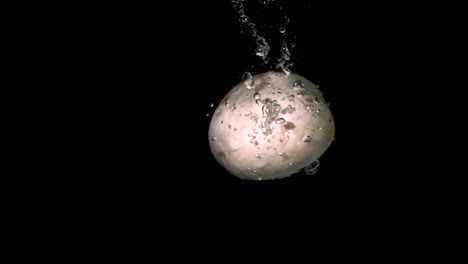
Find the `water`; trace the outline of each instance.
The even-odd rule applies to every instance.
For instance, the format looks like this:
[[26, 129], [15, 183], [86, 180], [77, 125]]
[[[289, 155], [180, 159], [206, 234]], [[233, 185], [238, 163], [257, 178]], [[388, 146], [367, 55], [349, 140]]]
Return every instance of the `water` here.
[[[245, 0], [236, 0], [232, 1], [234, 9], [237, 12], [239, 23], [243, 32], [249, 33], [254, 40], [256, 44], [252, 53], [259, 58], [262, 64], [283, 72], [286, 76], [290, 74], [293, 64], [291, 61], [291, 54], [287, 42], [283, 39], [280, 51], [281, 54], [275, 66], [269, 64], [273, 61], [269, 58], [271, 47], [267, 40], [263, 34], [269, 32], [260, 32], [260, 29], [265, 31], [265, 25], [260, 25], [260, 28], [254, 23], [256, 19], [248, 16], [248, 13], [251, 14], [255, 12], [255, 10], [247, 10], [244, 5], [244, 3], [252, 3]], [[291, 20], [288, 16], [284, 15], [279, 17], [282, 21], [283, 25], [279, 27], [280, 36], [285, 36], [287, 29], [287, 25], [291, 24]], [[259, 8], [262, 9], [262, 5], [267, 5], [275, 0], [258, 0], [261, 5]], [[279, 6], [274, 5], [274, 7], [282, 11], [282, 6], [278, 5]]]

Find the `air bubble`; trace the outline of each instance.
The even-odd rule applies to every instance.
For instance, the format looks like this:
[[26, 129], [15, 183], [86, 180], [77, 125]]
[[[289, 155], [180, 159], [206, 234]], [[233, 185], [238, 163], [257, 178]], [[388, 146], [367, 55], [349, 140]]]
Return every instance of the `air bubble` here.
[[260, 98], [260, 95], [257, 91], [254, 95], [254, 99], [256, 100]]
[[275, 123], [278, 124], [282, 124], [286, 122], [284, 118], [279, 118], [275, 120]]
[[293, 88], [298, 89], [304, 88], [305, 85], [304, 84], [301, 80], [296, 80], [293, 84]]
[[224, 124], [224, 121], [219, 122], [222, 124]]
[[255, 102], [258, 104], [262, 104], [262, 101], [259, 99], [258, 98]]
[[[287, 46], [287, 44], [284, 40], [282, 43], [281, 50], [282, 59], [286, 60], [284, 61], [289, 61], [291, 55]], [[289, 68], [288, 70], [286, 66], [285, 69], [289, 71]], [[285, 74], [288, 75], [290, 74]]]
[[212, 136], [211, 138], [214, 142], [215, 140], [216, 142], [217, 138], [216, 136]]
[[244, 16], [241, 18], [242, 22], [246, 23], [250, 21], [249, 17], [248, 16]]
[[242, 76], [242, 78], [247, 89], [251, 89], [254, 85], [254, 80], [253, 82], [252, 74], [249, 72], [245, 72]]
[[280, 32], [280, 33], [284, 34], [286, 31], [286, 29], [283, 25], [282, 28], [281, 26], [279, 30]]
[[306, 143], [310, 143], [312, 141], [312, 137], [311, 136], [307, 136], [304, 138], [304, 142]]
[[308, 175], [312, 175], [316, 173], [320, 164], [319, 160], [317, 160], [315, 161], [311, 164], [305, 168], [305, 174]]
[[214, 107], [214, 104], [212, 103], [208, 106], [210, 106], [210, 108]]
[[265, 53], [266, 53], [264, 49], [261, 47], [259, 47], [255, 49], [255, 55], [262, 57], [266, 57]]

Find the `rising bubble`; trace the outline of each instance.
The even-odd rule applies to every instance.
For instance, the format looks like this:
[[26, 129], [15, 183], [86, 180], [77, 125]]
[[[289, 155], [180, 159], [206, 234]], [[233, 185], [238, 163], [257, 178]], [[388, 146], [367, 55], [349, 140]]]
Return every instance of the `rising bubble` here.
[[320, 164], [319, 160], [317, 160], [315, 161], [311, 164], [305, 168], [305, 174], [308, 175], [312, 175], [316, 173]]

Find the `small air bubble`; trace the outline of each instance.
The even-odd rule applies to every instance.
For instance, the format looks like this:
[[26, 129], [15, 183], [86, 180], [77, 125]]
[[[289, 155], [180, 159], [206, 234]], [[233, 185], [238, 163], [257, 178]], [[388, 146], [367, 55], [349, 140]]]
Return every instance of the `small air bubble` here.
[[291, 48], [295, 48], [296, 46], [296, 44], [295, 43], [291, 43], [290, 46]]
[[222, 124], [224, 124], [224, 121], [219, 122]]
[[252, 76], [253, 75], [249, 72], [245, 72], [242, 76], [242, 78], [246, 87], [246, 88], [251, 89], [253, 87], [254, 83]]
[[303, 88], [305, 86], [303, 82], [301, 80], [297, 80], [293, 83], [293, 87], [296, 88]]
[[231, 129], [231, 125], [229, 123], [228, 128]]
[[324, 128], [323, 127], [319, 127], [319, 130], [324, 130]]
[[289, 163], [288, 166], [291, 167], [293, 166], [293, 163]]
[[254, 95], [254, 99], [256, 100], [260, 98], [260, 95], [257, 91]]
[[248, 137], [252, 137], [252, 133], [251, 135], [249, 132]]
[[294, 95], [290, 95], [289, 98], [289, 100], [294, 100]]
[[258, 159], [261, 159], [261, 156], [258, 154], [257, 154], [254, 156]]
[[215, 105], [212, 103], [209, 105], [210, 107], [211, 108]]
[[312, 175], [316, 173], [320, 164], [319, 160], [315, 160], [317, 161], [312, 162], [312, 164], [311, 164], [305, 168], [305, 174], [308, 175]]
[[211, 138], [214, 142], [215, 140], [216, 142], [217, 138], [216, 136], [212, 136]]
[[275, 120], [275, 123], [278, 124], [282, 124], [286, 122], [284, 118], [279, 118]]
[[310, 143], [312, 141], [312, 137], [311, 136], [307, 136], [304, 138], [304, 142], [306, 143]]
[[258, 98], [255, 102], [258, 104], [261, 104], [263, 102], [259, 99]]
[[209, 117], [210, 116], [208, 112], [206, 115], [206, 117]]
[[261, 57], [265, 57], [265, 52], [263, 48], [259, 47], [255, 49], [255, 53], [256, 55]]
[[244, 16], [241, 18], [242, 22], [246, 23], [250, 21], [249, 17], [248, 16]]
[[286, 29], [283, 25], [282, 28], [281, 26], [279, 30], [280, 32], [280, 33], [284, 34], [286, 31]]

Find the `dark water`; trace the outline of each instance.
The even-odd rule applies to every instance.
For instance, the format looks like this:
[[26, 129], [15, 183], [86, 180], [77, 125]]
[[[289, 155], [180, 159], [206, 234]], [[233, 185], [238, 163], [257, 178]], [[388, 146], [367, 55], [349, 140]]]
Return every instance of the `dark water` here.
[[[242, 74], [248, 71], [255, 74], [268, 70], [270, 66], [262, 64], [254, 53], [256, 45], [250, 33], [242, 33], [242, 26], [230, 1], [192, 1], [181, 3], [175, 2], [145, 6], [114, 6], [94, 9], [95, 19], [85, 20], [86, 26], [82, 38], [77, 36], [81, 77], [80, 86], [97, 105], [99, 111], [83, 106], [93, 124], [86, 134], [93, 148], [86, 152], [82, 171], [90, 172], [88, 182], [99, 190], [111, 190], [117, 194], [124, 192], [159, 202], [184, 197], [203, 203], [215, 201], [219, 196], [229, 200], [244, 199], [248, 201], [278, 201], [279, 197], [338, 204], [353, 201], [370, 201], [370, 196], [385, 199], [395, 188], [405, 194], [417, 180], [409, 180], [397, 165], [401, 158], [392, 154], [402, 134], [400, 104], [406, 100], [397, 92], [411, 75], [411, 67], [405, 62], [407, 47], [401, 43], [409, 40], [413, 34], [403, 25], [395, 24], [395, 18], [410, 20], [411, 14], [400, 13], [399, 8], [373, 7], [374, 12], [369, 12], [367, 6], [300, 1], [293, 4], [277, 1], [270, 5], [246, 4], [245, 10], [250, 20], [256, 23], [258, 32], [267, 39], [271, 49], [269, 56], [274, 60], [279, 57], [282, 41], [296, 44], [291, 50], [292, 70], [319, 85], [335, 116], [336, 140], [320, 160], [320, 166], [314, 175], [302, 174], [279, 181], [246, 182], [231, 176], [216, 162], [209, 151], [207, 132], [210, 118], [205, 115], [212, 112], [223, 97], [231, 88], [242, 80]], [[281, 26], [287, 27], [284, 34], [279, 30]], [[291, 22], [285, 25], [285, 14]]]

